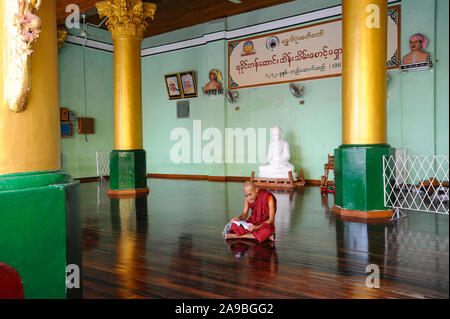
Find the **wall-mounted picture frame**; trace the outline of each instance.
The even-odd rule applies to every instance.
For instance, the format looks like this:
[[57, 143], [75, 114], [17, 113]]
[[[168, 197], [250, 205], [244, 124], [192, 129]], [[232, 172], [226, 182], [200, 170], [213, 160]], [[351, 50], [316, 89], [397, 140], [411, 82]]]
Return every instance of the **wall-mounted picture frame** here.
[[177, 102], [177, 119], [185, 118], [189, 118], [190, 110], [189, 105], [189, 101], [181, 101]]
[[186, 98], [197, 97], [197, 86], [195, 76], [195, 72], [193, 71], [185, 71], [187, 72], [183, 72], [179, 73], [179, 78], [180, 76], [183, 97]]
[[170, 100], [182, 98], [182, 91], [180, 81], [180, 77], [178, 73], [173, 73], [175, 74], [168, 74], [164, 76], [167, 90], [168, 96]]
[[427, 47], [428, 39], [419, 33], [412, 35], [409, 39], [410, 53], [406, 54], [402, 59], [402, 63], [400, 67], [400, 71], [404, 72], [428, 70], [433, 68], [433, 64], [429, 53], [425, 51], [426, 47]]

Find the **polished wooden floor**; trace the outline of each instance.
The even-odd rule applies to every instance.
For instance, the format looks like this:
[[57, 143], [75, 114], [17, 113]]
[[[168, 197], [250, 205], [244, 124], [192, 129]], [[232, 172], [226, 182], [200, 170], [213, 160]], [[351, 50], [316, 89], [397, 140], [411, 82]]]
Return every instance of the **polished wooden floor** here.
[[[449, 298], [449, 229], [448, 216], [410, 213], [408, 218], [392, 223], [362, 223], [340, 219], [331, 210], [334, 200], [333, 195], [321, 196], [319, 187], [306, 187], [291, 194], [285, 193], [276, 194], [278, 205], [276, 220], [277, 237], [274, 245], [249, 241], [224, 241], [221, 233], [227, 221], [241, 212], [243, 203], [242, 183], [153, 179], [149, 179], [150, 196], [139, 199], [111, 199], [106, 196], [107, 183], [81, 183], [83, 254], [83, 281], [85, 298]], [[366, 288], [366, 268], [371, 263], [380, 268], [380, 288]]]

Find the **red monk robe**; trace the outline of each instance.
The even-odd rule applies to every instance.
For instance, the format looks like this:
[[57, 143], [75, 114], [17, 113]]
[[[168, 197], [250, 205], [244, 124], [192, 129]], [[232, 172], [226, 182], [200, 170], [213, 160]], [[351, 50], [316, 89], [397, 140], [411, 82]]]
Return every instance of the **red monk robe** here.
[[[245, 221], [256, 226], [263, 224], [263, 226], [256, 230], [252, 232], [253, 236], [261, 243], [267, 239], [273, 234], [275, 234], [275, 228], [274, 224], [270, 224], [264, 223], [269, 217], [269, 202], [272, 197], [274, 202], [275, 212], [276, 214], [276, 199], [274, 195], [270, 192], [260, 188], [256, 199], [253, 203], [249, 203], [249, 207], [251, 210], [251, 216]], [[229, 232], [240, 236], [251, 233], [243, 227], [235, 224], [232, 224]]]

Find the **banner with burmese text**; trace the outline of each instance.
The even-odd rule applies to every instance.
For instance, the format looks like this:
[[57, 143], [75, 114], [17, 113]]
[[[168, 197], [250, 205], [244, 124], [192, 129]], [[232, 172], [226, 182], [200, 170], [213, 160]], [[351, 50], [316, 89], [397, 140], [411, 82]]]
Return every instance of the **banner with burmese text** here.
[[[336, 19], [284, 31], [228, 42], [228, 71], [229, 79], [228, 83], [229, 89], [235, 89], [290, 82], [294, 81], [315, 79], [338, 76], [342, 74], [342, 19]], [[393, 6], [388, 9], [388, 18], [387, 69], [400, 67], [400, 6]]]

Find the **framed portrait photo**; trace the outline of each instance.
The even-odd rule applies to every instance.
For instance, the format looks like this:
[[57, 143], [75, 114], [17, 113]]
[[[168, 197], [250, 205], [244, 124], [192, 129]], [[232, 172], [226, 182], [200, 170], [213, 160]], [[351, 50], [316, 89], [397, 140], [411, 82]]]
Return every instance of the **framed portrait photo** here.
[[177, 99], [182, 98], [182, 91], [180, 83], [180, 78], [178, 73], [174, 73], [176, 74], [169, 74], [164, 76], [169, 99]]
[[179, 73], [180, 77], [183, 94], [184, 98], [197, 97], [197, 87], [195, 77], [195, 72], [193, 71], [189, 71], [185, 72]]

